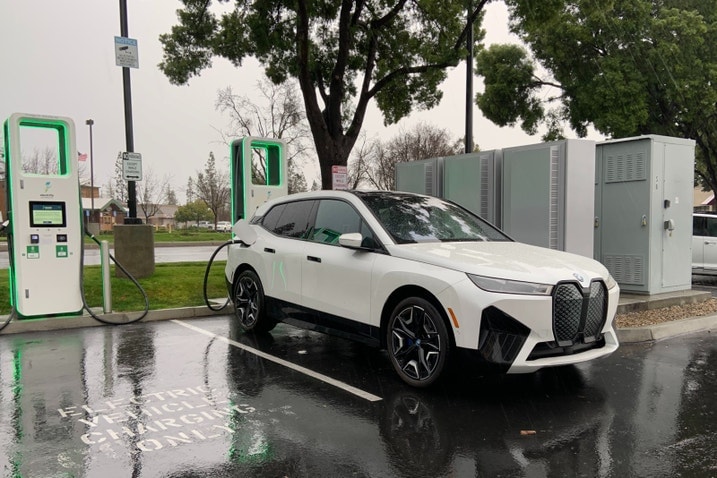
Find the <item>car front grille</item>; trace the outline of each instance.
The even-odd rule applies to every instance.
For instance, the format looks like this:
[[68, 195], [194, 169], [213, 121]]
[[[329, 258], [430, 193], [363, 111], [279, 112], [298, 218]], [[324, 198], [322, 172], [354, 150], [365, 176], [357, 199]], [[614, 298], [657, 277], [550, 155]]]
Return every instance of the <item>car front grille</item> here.
[[585, 290], [577, 283], [570, 282], [558, 284], [553, 292], [553, 331], [558, 347], [568, 347], [578, 343], [591, 343], [597, 340], [606, 320], [607, 308], [607, 292], [603, 281], [593, 281], [589, 289]]

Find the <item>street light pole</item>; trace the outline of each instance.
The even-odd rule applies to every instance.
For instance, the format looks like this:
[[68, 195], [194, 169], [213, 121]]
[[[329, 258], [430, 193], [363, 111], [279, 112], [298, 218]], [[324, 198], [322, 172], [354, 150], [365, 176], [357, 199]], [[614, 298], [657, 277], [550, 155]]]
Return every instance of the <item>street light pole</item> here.
[[91, 207], [90, 220], [94, 217], [95, 212], [94, 201], [94, 185], [93, 162], [93, 126], [94, 122], [93, 119], [87, 119], [85, 124], [89, 126], [90, 152], [90, 183], [91, 191], [90, 189], [91, 199]]

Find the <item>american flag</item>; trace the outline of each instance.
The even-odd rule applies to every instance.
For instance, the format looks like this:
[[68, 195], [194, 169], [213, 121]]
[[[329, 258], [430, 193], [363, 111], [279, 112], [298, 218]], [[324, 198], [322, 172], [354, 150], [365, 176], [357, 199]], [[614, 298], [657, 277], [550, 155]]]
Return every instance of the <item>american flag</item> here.
[[83, 154], [79, 152], [78, 153], [78, 161], [86, 161], [88, 156], [87, 154]]

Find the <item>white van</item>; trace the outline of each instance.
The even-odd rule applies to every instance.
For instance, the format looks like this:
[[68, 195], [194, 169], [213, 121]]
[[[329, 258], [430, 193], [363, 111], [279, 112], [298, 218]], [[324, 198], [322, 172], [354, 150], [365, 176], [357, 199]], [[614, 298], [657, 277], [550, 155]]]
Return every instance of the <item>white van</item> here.
[[698, 274], [717, 274], [717, 214], [701, 213], [693, 213], [693, 220], [692, 264], [692, 272]]

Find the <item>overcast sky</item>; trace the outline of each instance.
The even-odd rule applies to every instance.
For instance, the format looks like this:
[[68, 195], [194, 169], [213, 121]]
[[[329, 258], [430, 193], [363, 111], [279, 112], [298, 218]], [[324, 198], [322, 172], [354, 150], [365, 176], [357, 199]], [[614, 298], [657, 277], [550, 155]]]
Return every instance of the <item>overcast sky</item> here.
[[[125, 139], [121, 68], [115, 65], [114, 36], [119, 36], [119, 2], [91, 0], [52, 1], [0, 0], [0, 37], [2, 65], [0, 69], [0, 120], [4, 121], [14, 112], [71, 117], [75, 121], [78, 151], [89, 152], [89, 128], [84, 123], [89, 117], [93, 120], [94, 184], [103, 186], [111, 179], [117, 153], [126, 150]], [[129, 37], [138, 40], [139, 69], [131, 69], [131, 78], [135, 152], [141, 153], [145, 170], [149, 167], [157, 176], [170, 175], [172, 185], [182, 199], [188, 178], [203, 168], [211, 150], [219, 161], [228, 161], [228, 149], [221, 141], [217, 130], [228, 125], [228, 118], [215, 110], [217, 90], [231, 86], [235, 94], [251, 94], [264, 71], [251, 59], [238, 69], [224, 60], [215, 58], [213, 66], [184, 86], [172, 86], [157, 66], [163, 54], [158, 35], [168, 32], [176, 22], [176, 10], [182, 5], [176, 0], [128, 0]], [[371, 108], [363, 127], [369, 135], [386, 139], [421, 121], [447, 129], [456, 140], [464, 135], [465, 65], [449, 71], [449, 77], [442, 86], [444, 97], [440, 105], [432, 110], [415, 113], [397, 125], [386, 129], [376, 108]], [[517, 129], [499, 128], [483, 118], [478, 108], [474, 108], [474, 141], [483, 150], [540, 142], [539, 136], [529, 137]], [[484, 25], [488, 33], [485, 43], [517, 41], [507, 33], [507, 12], [501, 1], [489, 5]], [[307, 183], [311, 185], [316, 171], [308, 171]], [[482, 86], [476, 77], [474, 88], [478, 92]]]

